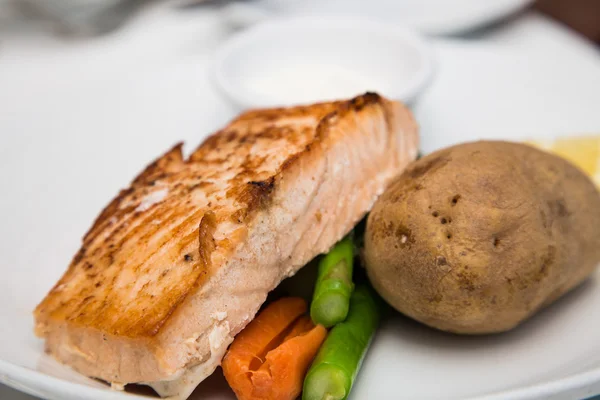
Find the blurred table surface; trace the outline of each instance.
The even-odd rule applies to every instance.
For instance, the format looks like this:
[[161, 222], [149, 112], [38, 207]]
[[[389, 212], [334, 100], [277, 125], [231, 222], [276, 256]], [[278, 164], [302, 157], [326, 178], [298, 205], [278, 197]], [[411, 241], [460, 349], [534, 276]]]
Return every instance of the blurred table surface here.
[[[530, 52], [536, 52], [556, 55], [559, 51], [561, 57], [583, 58], [595, 58], [600, 66], [599, 50], [595, 45], [571, 31], [564, 26], [536, 11], [529, 10], [489, 27], [458, 37], [452, 38], [485, 43], [495, 43], [505, 46], [509, 46]], [[0, 399], [7, 400], [35, 400], [36, 398], [19, 392], [0, 384]], [[210, 14], [218, 25], [218, 12], [209, 6], [202, 7], [194, 8], [184, 12], [194, 14]], [[143, 12], [133, 23], [143, 25], [145, 16]], [[151, 13], [154, 22], [160, 18], [160, 11], [154, 10]], [[218, 41], [212, 44], [206, 48], [218, 46]], [[600, 400], [598, 395], [595, 400]], [[214, 36], [211, 40], [215, 40]]]

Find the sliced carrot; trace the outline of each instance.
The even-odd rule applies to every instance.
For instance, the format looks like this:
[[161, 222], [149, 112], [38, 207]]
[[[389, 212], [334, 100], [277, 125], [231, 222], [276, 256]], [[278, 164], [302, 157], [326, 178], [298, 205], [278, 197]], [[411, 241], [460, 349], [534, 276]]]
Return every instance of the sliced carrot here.
[[307, 309], [306, 303], [302, 298], [286, 297], [272, 303], [255, 317], [255, 319], [241, 332], [236, 336], [228, 351], [226, 358], [231, 354], [236, 355], [235, 360], [242, 363], [249, 362], [263, 364], [266, 353], [280, 343], [281, 339], [277, 340], [279, 335], [283, 333], [301, 316], [306, 313]]
[[327, 334], [327, 330], [321, 325], [313, 326], [311, 330], [288, 340], [267, 354], [265, 363], [252, 375], [251, 379], [255, 389], [255, 393], [265, 399], [293, 400], [299, 396], [306, 373], [312, 361], [316, 355]]
[[224, 358], [222, 366], [225, 377], [239, 400], [293, 400], [300, 394], [304, 377], [309, 366], [326, 336], [327, 332], [323, 326], [315, 326], [306, 314], [307, 308], [306, 302], [299, 298], [283, 298], [267, 306], [242, 332], [237, 335]]

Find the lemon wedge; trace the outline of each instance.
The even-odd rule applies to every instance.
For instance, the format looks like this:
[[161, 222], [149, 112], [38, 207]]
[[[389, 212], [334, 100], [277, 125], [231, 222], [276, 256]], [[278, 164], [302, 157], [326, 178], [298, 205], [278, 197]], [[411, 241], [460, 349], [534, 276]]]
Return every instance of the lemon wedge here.
[[526, 143], [561, 156], [576, 165], [590, 176], [599, 187], [600, 185], [600, 135], [595, 136], [569, 137], [558, 138], [553, 140], [535, 140], [529, 141]]

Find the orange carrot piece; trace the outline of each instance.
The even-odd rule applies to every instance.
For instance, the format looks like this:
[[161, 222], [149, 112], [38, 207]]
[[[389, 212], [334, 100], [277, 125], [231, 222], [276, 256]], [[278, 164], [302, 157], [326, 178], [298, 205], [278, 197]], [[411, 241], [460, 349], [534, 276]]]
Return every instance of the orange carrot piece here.
[[236, 355], [236, 359], [243, 363], [257, 360], [261, 363], [264, 362], [264, 357], [275, 340], [297, 319], [307, 312], [307, 307], [306, 302], [301, 298], [287, 297], [277, 300], [269, 305], [254, 318], [235, 338], [229, 349], [227, 356], [231, 353]]
[[222, 366], [225, 377], [239, 400], [293, 400], [300, 394], [304, 377], [309, 366], [325, 338], [327, 332], [324, 327], [314, 325], [308, 316], [304, 315], [307, 310], [306, 302], [299, 298], [283, 298], [267, 306], [242, 332], [237, 335], [224, 358]]
[[[251, 377], [256, 393], [264, 399], [293, 400], [300, 395], [305, 375], [310, 365], [327, 335], [327, 330], [322, 325], [314, 326], [311, 330], [301, 335], [291, 338], [267, 354], [265, 363]], [[268, 390], [259, 390], [264, 388]]]

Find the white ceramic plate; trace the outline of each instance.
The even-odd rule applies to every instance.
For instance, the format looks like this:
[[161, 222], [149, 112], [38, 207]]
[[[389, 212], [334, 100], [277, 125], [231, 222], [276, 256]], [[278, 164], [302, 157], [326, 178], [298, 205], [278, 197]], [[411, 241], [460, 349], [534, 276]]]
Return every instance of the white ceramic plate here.
[[360, 16], [410, 26], [424, 33], [438, 35], [459, 33], [485, 25], [506, 16], [523, 8], [533, 1], [529, 0], [373, 0], [366, 2], [362, 0], [256, 0], [251, 2], [242, 2], [234, 3], [224, 8], [224, 14], [233, 26], [243, 27], [274, 16], [287, 15], [331, 15]]
[[[0, 381], [24, 391], [51, 400], [126, 399], [132, 396], [111, 391], [105, 386], [62, 367], [44, 355], [42, 342], [33, 336], [31, 311], [64, 270], [79, 245], [79, 239], [103, 205], [146, 164], [177, 140], [187, 140], [189, 149], [233, 115], [229, 107], [214, 90], [207, 73], [209, 51], [219, 40], [219, 33], [212, 20], [186, 17], [152, 19], [130, 26], [120, 35], [89, 42], [56, 43], [48, 40], [34, 43], [6, 41], [0, 51], [0, 268]], [[353, 392], [352, 399], [475, 399], [484, 400], [581, 399], [600, 392], [600, 322], [597, 317], [600, 306], [600, 275], [509, 334], [477, 338], [451, 336], [436, 332], [399, 316], [385, 323], [375, 340]], [[600, 99], [599, 62], [597, 57], [548, 58], [493, 47], [445, 43], [438, 45], [439, 75], [414, 109], [422, 126], [423, 149], [429, 151], [455, 142], [483, 137], [518, 138], [541, 135], [574, 134], [600, 131]], [[192, 398], [223, 399], [232, 398], [217, 374], [197, 391]]]

